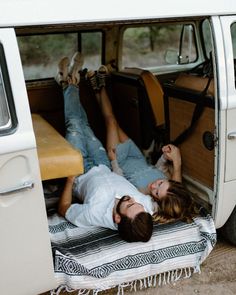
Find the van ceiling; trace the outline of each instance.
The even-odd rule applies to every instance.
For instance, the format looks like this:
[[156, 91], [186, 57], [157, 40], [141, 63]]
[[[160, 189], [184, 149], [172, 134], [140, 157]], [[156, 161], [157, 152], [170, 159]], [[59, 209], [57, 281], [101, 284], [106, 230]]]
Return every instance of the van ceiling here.
[[197, 20], [205, 19], [207, 16], [203, 17], [181, 18], [175, 19], [177, 18], [165, 19], [148, 19], [150, 20], [145, 19], [120, 21], [95, 22], [84, 23], [64, 24], [53, 25], [33, 26], [28, 26], [16, 27], [15, 30], [17, 35], [28, 35], [39, 34], [50, 33], [71, 32], [81, 30], [96, 30], [107, 29], [111, 28], [115, 26], [134, 25], [141, 25], [158, 23], [163, 22], [169, 22], [167, 23], [175, 22], [179, 22], [184, 21], [182, 22]]

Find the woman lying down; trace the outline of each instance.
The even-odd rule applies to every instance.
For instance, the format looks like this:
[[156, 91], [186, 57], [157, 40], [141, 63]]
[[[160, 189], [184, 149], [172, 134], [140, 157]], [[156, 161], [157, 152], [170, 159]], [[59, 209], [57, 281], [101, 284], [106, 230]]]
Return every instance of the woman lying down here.
[[[56, 80], [63, 89], [66, 132], [66, 138], [75, 148], [80, 150], [83, 156], [85, 173], [78, 177], [72, 176], [67, 179], [58, 207], [58, 212], [74, 225], [82, 227], [97, 226], [118, 230], [120, 237], [128, 242], [141, 241], [146, 242], [151, 238], [153, 227], [153, 222], [165, 223], [180, 220], [190, 222], [195, 215], [195, 207], [190, 193], [181, 183], [181, 156], [178, 148], [170, 144], [163, 147], [163, 155], [156, 166], [149, 165], [139, 149], [120, 127], [115, 119], [105, 87], [108, 70], [104, 65], [96, 72], [87, 72], [87, 79], [94, 91], [105, 120], [107, 131], [107, 152], [94, 134], [89, 125], [86, 113], [80, 101], [79, 89], [80, 73], [83, 63], [83, 58], [80, 53], [75, 53], [71, 61], [66, 57], [59, 62], [59, 68]], [[166, 168], [166, 161], [172, 162], [172, 174], [168, 180], [160, 168]], [[72, 204], [72, 193], [81, 203]]]

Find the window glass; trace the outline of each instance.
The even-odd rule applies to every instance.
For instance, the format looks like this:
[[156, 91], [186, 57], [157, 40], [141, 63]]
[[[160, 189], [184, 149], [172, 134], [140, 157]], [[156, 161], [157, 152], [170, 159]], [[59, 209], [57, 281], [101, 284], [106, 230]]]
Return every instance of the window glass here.
[[14, 104], [11, 88], [9, 78], [7, 66], [5, 58], [4, 49], [2, 44], [0, 42], [0, 136], [8, 134], [13, 132], [15, 129], [17, 125], [17, 119]]
[[123, 38], [122, 67], [131, 66], [141, 67], [145, 68], [166, 65], [185, 63], [190, 63], [195, 61], [197, 56], [194, 32], [193, 25], [171, 24], [156, 24], [156, 25], [140, 27], [127, 28], [124, 32]]
[[67, 55], [70, 59], [77, 50], [82, 51], [85, 56], [85, 62], [84, 66], [90, 68], [94, 68], [101, 64], [102, 40], [102, 32], [89, 32], [87, 33], [76, 33], [54, 34], [46, 34], [31, 36], [18, 36], [18, 41], [23, 68], [25, 80], [30, 80], [44, 78], [50, 78], [55, 76], [58, 62], [63, 57]]
[[44, 78], [53, 77], [55, 76], [58, 62], [62, 57], [67, 56], [71, 56], [76, 51], [78, 47], [77, 34], [48, 34], [46, 35], [26, 36], [22, 36], [18, 37], [18, 41], [25, 79], [27, 80]]
[[207, 19], [203, 21], [202, 26], [202, 30], [204, 45], [205, 53], [207, 58], [209, 59], [210, 57], [210, 53], [211, 53], [213, 48], [212, 41], [212, 36], [210, 23], [208, 19]]
[[0, 130], [7, 129], [5, 128], [10, 128], [11, 126], [10, 116], [9, 111], [6, 94], [5, 90], [4, 85], [2, 74], [2, 70], [0, 68]]
[[81, 50], [83, 53], [85, 59], [84, 60], [84, 67], [90, 69], [96, 69], [101, 65], [102, 59], [102, 33], [100, 32], [91, 32], [87, 33], [82, 33], [81, 36]]
[[235, 60], [236, 58], [236, 23], [233, 23], [231, 27], [232, 44], [233, 46], [233, 54]]
[[233, 23], [231, 26], [231, 30], [232, 42], [233, 50], [234, 66], [235, 85], [236, 87], [236, 23]]
[[191, 25], [186, 25], [182, 26], [182, 27], [180, 43], [180, 49], [179, 53], [178, 62], [180, 64], [185, 64], [190, 63], [195, 61], [197, 56], [196, 51], [195, 40], [193, 26]]

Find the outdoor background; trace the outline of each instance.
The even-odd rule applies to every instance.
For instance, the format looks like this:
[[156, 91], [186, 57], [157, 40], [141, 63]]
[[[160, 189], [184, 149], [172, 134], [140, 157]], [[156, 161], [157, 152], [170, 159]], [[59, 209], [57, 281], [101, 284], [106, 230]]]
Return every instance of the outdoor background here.
[[[96, 69], [101, 65], [102, 49], [102, 32], [87, 32], [85, 33], [57, 34], [49, 34], [33, 36], [24, 36], [18, 37], [21, 58], [24, 69], [25, 79], [33, 79], [51, 77], [55, 75], [58, 61], [65, 56], [71, 58], [74, 52], [79, 50], [84, 54], [85, 58], [84, 68], [92, 69]], [[149, 68], [167, 64], [167, 60], [166, 56], [167, 52], [175, 57], [174, 63], [177, 63], [177, 54], [179, 50], [181, 32], [183, 25], [156, 25], [143, 27], [129, 28], [124, 31], [122, 47], [122, 66], [132, 66]], [[183, 39], [183, 45], [182, 55], [184, 55], [187, 63], [195, 60], [197, 56], [194, 40], [194, 31], [192, 25], [187, 25]]]

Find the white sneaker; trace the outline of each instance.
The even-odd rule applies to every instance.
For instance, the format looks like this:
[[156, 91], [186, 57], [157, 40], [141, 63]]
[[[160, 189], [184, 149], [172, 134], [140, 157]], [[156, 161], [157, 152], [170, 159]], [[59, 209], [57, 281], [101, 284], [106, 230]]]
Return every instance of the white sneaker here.
[[55, 79], [58, 84], [63, 87], [68, 83], [68, 71], [69, 63], [69, 59], [68, 57], [64, 57], [59, 61], [58, 66], [58, 71], [56, 75]]
[[82, 54], [80, 52], [76, 52], [73, 56], [70, 63], [69, 70], [69, 75], [72, 84], [78, 85], [80, 81], [80, 75], [79, 71], [80, 71], [82, 67], [84, 62], [84, 58]]

